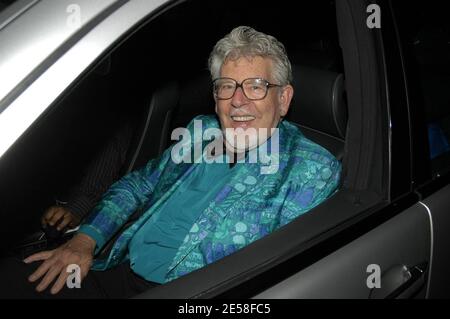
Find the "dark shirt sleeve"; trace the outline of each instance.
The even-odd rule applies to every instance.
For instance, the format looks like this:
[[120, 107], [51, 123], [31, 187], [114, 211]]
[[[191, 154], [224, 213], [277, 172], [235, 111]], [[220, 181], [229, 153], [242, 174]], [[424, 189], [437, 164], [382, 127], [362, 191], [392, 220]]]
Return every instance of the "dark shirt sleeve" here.
[[131, 123], [126, 123], [107, 143], [97, 154], [93, 160], [88, 166], [80, 183], [70, 191], [67, 201], [63, 206], [69, 210], [73, 214], [81, 221], [94, 207], [98, 202], [102, 196], [111, 185], [120, 178], [121, 170], [124, 164], [129, 145], [133, 134], [133, 129]]

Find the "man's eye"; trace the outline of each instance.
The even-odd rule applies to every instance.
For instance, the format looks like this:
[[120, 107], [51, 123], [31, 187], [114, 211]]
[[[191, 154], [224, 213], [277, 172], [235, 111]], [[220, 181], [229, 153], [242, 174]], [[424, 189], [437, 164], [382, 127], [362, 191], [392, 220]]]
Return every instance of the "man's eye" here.
[[234, 85], [230, 84], [223, 84], [221, 87], [222, 90], [230, 90], [234, 89]]
[[259, 91], [264, 89], [262, 86], [258, 85], [253, 85], [249, 88], [253, 91]]

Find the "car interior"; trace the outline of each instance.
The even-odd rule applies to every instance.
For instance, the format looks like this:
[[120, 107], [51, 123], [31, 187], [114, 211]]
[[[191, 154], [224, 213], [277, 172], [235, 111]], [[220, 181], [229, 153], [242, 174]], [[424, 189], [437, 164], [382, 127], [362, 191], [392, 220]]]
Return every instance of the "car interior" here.
[[284, 10], [282, 5], [276, 7], [268, 6], [266, 2], [251, 3], [235, 1], [219, 2], [185, 1], [141, 26], [123, 38], [54, 103], [4, 156], [0, 165], [0, 198], [2, 219], [9, 221], [2, 224], [0, 251], [2, 255], [13, 253], [25, 255], [51, 245], [42, 235], [39, 220], [46, 208], [65, 198], [81, 179], [84, 171], [99, 150], [124, 122], [131, 121], [135, 129], [122, 170], [123, 175], [142, 166], [150, 159], [157, 157], [173, 142], [169, 136], [175, 128], [185, 126], [196, 115], [214, 113], [211, 79], [207, 69], [207, 58], [215, 42], [237, 25], [249, 25], [258, 30], [274, 35], [285, 45], [293, 67], [295, 94], [286, 119], [296, 124], [306, 137], [326, 148], [346, 165], [346, 160], [349, 111], [348, 106], [344, 65], [336, 24], [335, 1], [320, 1], [301, 4], [299, 9]]

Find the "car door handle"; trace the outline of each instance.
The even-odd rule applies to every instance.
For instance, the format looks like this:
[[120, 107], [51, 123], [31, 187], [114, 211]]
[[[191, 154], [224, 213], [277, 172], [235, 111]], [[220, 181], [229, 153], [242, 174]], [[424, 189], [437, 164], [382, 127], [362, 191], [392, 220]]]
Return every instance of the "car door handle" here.
[[388, 299], [399, 298], [399, 299], [411, 297], [422, 288], [426, 281], [426, 276], [428, 263], [424, 262], [415, 266], [409, 267], [405, 265], [397, 265], [392, 267], [381, 276], [381, 288], [372, 288], [369, 294], [369, 299]]

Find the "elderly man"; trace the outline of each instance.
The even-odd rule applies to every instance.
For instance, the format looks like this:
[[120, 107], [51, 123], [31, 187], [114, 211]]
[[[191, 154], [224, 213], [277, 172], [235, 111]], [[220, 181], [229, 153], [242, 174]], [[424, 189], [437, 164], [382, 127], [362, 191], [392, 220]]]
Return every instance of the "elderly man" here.
[[[305, 138], [296, 126], [283, 119], [288, 111], [293, 94], [291, 67], [283, 45], [273, 37], [256, 31], [249, 27], [237, 27], [215, 45], [209, 60], [217, 117], [200, 116], [188, 125], [185, 137], [192, 137], [169, 148], [160, 158], [152, 160], [143, 169], [131, 173], [114, 184], [107, 192], [75, 236], [69, 242], [54, 250], [37, 253], [25, 259], [24, 267], [41, 262], [27, 280], [38, 283], [35, 290], [67, 297], [127, 297], [159, 284], [166, 283], [230, 254], [286, 224], [322, 202], [336, 190], [341, 170], [340, 164], [327, 150]], [[66, 288], [67, 266], [78, 265], [83, 279], [80, 290]], [[265, 149], [273, 162], [272, 169], [262, 170], [267, 165], [254, 156], [251, 162], [252, 152]], [[107, 257], [93, 260], [95, 256], [120, 229], [120, 234], [113, 244]], [[214, 130], [216, 143], [203, 144], [206, 132]], [[124, 230], [123, 226], [135, 211], [142, 212], [137, 220]], [[195, 130], [199, 126], [205, 134], [195, 137]]]

